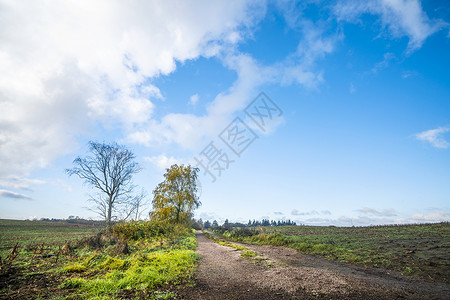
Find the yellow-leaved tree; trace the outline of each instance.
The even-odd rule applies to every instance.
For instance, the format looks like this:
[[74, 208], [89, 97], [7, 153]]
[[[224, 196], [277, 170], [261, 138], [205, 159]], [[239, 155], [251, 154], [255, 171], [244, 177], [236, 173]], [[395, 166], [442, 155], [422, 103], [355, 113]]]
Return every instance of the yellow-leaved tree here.
[[159, 184], [153, 192], [154, 196], [152, 203], [153, 205], [153, 209], [150, 213], [150, 217], [154, 220], [173, 223], [182, 223], [188, 221], [192, 215], [193, 210], [199, 207], [201, 204], [197, 195], [198, 189], [198, 168], [194, 168], [189, 165], [187, 166], [174, 164], [170, 168], [166, 169], [166, 173], [164, 174], [165, 180]]

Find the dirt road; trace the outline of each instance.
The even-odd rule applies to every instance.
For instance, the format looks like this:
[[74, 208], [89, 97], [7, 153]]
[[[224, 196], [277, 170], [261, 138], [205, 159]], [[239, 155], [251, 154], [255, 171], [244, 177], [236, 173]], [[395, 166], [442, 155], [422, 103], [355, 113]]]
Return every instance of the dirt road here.
[[196, 286], [179, 290], [178, 295], [183, 299], [316, 299], [320, 298], [331, 299], [450, 299], [450, 285], [417, 281], [413, 281], [399, 274], [381, 270], [369, 270], [350, 265], [333, 262], [311, 256], [299, 254], [293, 249], [283, 247], [243, 245], [259, 254], [255, 257], [247, 258], [241, 257], [242, 251], [238, 251], [233, 248], [217, 244], [205, 237], [203, 233], [197, 232], [198, 246], [197, 251], [201, 258], [197, 273]]

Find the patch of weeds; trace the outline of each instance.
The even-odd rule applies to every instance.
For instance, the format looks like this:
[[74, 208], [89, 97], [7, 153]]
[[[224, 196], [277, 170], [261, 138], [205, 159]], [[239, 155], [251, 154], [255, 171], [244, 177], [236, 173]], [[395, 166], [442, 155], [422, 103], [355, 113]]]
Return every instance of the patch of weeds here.
[[251, 259], [256, 262], [261, 262], [266, 261], [269, 259], [262, 257], [255, 257]]
[[72, 278], [63, 282], [59, 287], [63, 289], [70, 289], [82, 287], [85, 282], [85, 280], [80, 278]]
[[257, 252], [250, 250], [244, 250], [241, 255], [241, 257], [253, 257], [257, 256]]
[[220, 245], [227, 246], [235, 249], [239, 251], [243, 250], [247, 250], [248, 248], [234, 244], [231, 243], [231, 242], [220, 239], [215, 237], [204, 231], [203, 230], [204, 235], [211, 240]]
[[421, 270], [417, 267], [406, 266], [403, 271], [402, 274], [403, 274], [409, 277], [420, 271]]
[[239, 251], [243, 250], [247, 250], [249, 248], [246, 248], [246, 247], [233, 244], [230, 244], [229, 246]]
[[218, 241], [217, 244], [224, 246], [230, 246], [232, 245], [228, 242], [224, 241]]
[[109, 270], [125, 270], [129, 268], [130, 262], [127, 260], [117, 259], [119, 258], [108, 257], [104, 262], [98, 265], [99, 268]]
[[65, 267], [64, 266], [64, 271], [68, 272], [77, 273], [81, 273], [87, 271], [87, 267], [81, 264], [72, 264], [74, 265], [69, 265]]
[[275, 267], [275, 266], [269, 259], [264, 257], [257, 256], [252, 258], [251, 257], [251, 261], [257, 265], [262, 267], [266, 269], [269, 269]]

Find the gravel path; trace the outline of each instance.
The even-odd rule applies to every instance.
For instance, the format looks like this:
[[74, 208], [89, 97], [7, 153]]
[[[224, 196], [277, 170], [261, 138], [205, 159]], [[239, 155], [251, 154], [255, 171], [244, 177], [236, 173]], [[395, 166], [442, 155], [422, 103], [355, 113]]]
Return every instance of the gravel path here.
[[205, 237], [203, 233], [197, 232], [198, 244], [197, 252], [201, 257], [197, 273], [196, 286], [191, 288], [187, 287], [177, 292], [181, 299], [315, 299], [319, 298], [334, 299], [450, 299], [450, 286], [445, 284], [438, 284], [413, 281], [398, 275], [378, 270], [369, 270], [345, 264], [332, 262], [311, 256], [299, 254], [293, 249], [281, 247], [235, 244], [242, 245], [258, 253], [258, 257], [248, 258], [241, 258], [241, 252], [233, 248], [217, 244]]

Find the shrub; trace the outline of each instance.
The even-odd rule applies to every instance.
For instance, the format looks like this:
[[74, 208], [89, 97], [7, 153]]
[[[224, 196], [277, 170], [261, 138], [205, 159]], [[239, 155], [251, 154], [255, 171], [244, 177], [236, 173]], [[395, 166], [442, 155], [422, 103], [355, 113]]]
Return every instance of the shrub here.
[[241, 228], [234, 228], [230, 229], [222, 226], [211, 230], [215, 233], [231, 239], [239, 240], [243, 240], [245, 238], [254, 236], [259, 234], [258, 230], [243, 227]]
[[114, 234], [118, 236], [119, 238], [127, 240], [151, 239], [160, 238], [164, 238], [175, 239], [189, 232], [189, 230], [186, 226], [178, 224], [170, 224], [165, 222], [153, 221], [147, 221], [145, 222], [130, 222], [114, 225], [113, 230]]
[[247, 228], [234, 228], [230, 233], [230, 237], [233, 238], [241, 238], [250, 237], [258, 234], [258, 232], [256, 230]]

